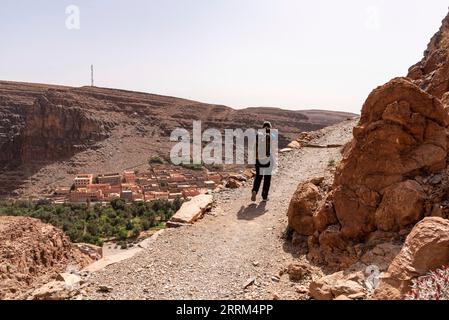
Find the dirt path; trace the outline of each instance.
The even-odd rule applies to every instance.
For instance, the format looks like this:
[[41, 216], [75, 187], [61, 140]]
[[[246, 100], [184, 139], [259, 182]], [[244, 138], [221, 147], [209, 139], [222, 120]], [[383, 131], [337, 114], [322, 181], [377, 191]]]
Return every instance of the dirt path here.
[[[333, 160], [338, 162], [341, 157], [339, 149], [319, 149], [307, 148], [280, 155], [279, 174], [273, 177], [270, 201], [266, 204], [260, 202], [260, 196], [255, 205], [250, 202], [251, 187], [249, 183], [240, 189], [216, 194], [214, 209], [195, 225], [178, 229], [168, 229], [154, 242], [150, 248], [130, 259], [111, 266], [92, 275], [91, 283], [82, 297], [89, 299], [269, 299], [277, 297], [281, 299], [297, 299], [304, 298], [300, 292], [303, 284], [290, 282], [287, 275], [279, 276], [279, 272], [295, 260], [305, 258], [298, 255], [294, 248], [281, 237], [287, 226], [286, 214], [291, 196], [300, 182], [316, 176], [323, 176], [329, 169], [329, 163]], [[343, 144], [349, 141], [354, 121], [350, 121], [322, 130], [326, 134], [316, 142], [326, 144]], [[112, 291], [108, 293], [100, 293], [96, 290], [101, 284], [111, 287]], [[251, 279], [256, 280], [246, 288]]]

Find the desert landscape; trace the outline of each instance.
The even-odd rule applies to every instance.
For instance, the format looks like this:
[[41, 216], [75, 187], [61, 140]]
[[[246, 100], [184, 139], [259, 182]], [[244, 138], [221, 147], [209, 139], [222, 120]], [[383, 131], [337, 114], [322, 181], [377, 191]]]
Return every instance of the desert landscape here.
[[[407, 75], [401, 75], [372, 90], [361, 109], [361, 114], [319, 110], [294, 111], [268, 107], [238, 109], [166, 96], [91, 86], [75, 87], [0, 81], [0, 300], [302, 300], [449, 300], [449, 18], [448, 14], [425, 50], [423, 59], [411, 67]], [[272, 187], [269, 199], [250, 201], [257, 172], [251, 165], [220, 166], [194, 165], [176, 166], [170, 162], [170, 133], [177, 128], [192, 130], [192, 121], [201, 121], [206, 128], [258, 128], [268, 119], [279, 132], [278, 170], [272, 177]]]
[[316, 130], [355, 116], [351, 113], [323, 111], [292, 111], [273, 108], [252, 108], [235, 110], [225, 106], [213, 105], [171, 97], [93, 87], [73, 88], [8, 82], [0, 81], [0, 147], [2, 151], [0, 158], [0, 176], [3, 183], [0, 187], [0, 193], [3, 197], [20, 195], [26, 197], [47, 194], [60, 185], [69, 185], [77, 173], [112, 173], [130, 169], [148, 169], [149, 158], [156, 156], [167, 157], [173, 144], [170, 140], [170, 133], [177, 128], [192, 130], [192, 121], [201, 120], [204, 128], [231, 129], [258, 128], [265, 119], [270, 118], [280, 131], [279, 147], [286, 147], [300, 132]]

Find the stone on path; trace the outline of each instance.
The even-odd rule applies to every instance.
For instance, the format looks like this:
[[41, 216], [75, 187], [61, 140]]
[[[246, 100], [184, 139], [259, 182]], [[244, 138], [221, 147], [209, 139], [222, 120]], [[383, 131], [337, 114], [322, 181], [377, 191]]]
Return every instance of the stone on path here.
[[213, 195], [200, 195], [193, 198], [188, 202], [184, 203], [175, 215], [171, 218], [171, 222], [183, 223], [187, 223], [191, 224], [201, 218], [204, 214], [210, 207], [213, 201]]

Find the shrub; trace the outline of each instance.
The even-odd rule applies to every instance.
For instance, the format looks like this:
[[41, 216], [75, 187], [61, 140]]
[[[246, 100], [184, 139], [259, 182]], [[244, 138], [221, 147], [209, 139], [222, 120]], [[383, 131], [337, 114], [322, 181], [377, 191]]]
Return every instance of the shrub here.
[[126, 205], [126, 202], [124, 200], [120, 199], [114, 199], [111, 203], [112, 208], [115, 210], [124, 210]]
[[121, 241], [125, 241], [128, 237], [128, 231], [125, 227], [121, 227], [117, 229], [116, 237]]
[[435, 271], [431, 272], [427, 275], [413, 280], [412, 289], [410, 293], [406, 297], [407, 300], [449, 300], [449, 267], [443, 267]]
[[157, 156], [154, 156], [149, 159], [149, 163], [150, 165], [153, 164], [164, 164], [164, 160], [159, 156], [155, 155]]
[[141, 229], [138, 227], [134, 227], [132, 231], [132, 237], [136, 238], [139, 237], [140, 233], [141, 233]]
[[201, 171], [203, 169], [203, 165], [201, 164], [192, 164], [190, 163], [184, 164], [185, 163], [181, 164], [181, 166], [187, 169], [197, 171]]

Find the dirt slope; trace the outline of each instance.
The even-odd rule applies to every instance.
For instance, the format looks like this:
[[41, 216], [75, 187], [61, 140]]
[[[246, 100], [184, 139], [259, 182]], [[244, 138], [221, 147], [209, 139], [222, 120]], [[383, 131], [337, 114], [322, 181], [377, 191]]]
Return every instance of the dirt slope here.
[[[260, 197], [254, 206], [249, 201], [251, 186], [247, 185], [241, 189], [215, 194], [216, 204], [210, 214], [193, 226], [180, 229], [169, 229], [159, 237], [149, 249], [131, 259], [109, 267], [92, 275], [91, 284], [81, 298], [92, 299], [267, 299], [273, 298], [290, 299], [307, 298], [302, 292], [301, 286], [307, 283], [292, 283], [286, 275], [279, 277], [279, 272], [285, 269], [291, 262], [304, 259], [297, 248], [282, 239], [286, 224], [286, 214], [291, 196], [299, 183], [313, 177], [322, 176], [330, 172], [329, 163], [333, 160], [338, 162], [341, 157], [339, 148], [331, 149], [320, 149], [306, 148], [281, 155], [279, 173], [274, 177], [270, 200], [266, 205], [259, 203]], [[321, 144], [343, 144], [349, 141], [355, 121], [348, 121], [338, 125], [322, 129], [323, 136], [315, 142]], [[109, 293], [98, 293], [97, 288], [101, 285], [111, 286], [113, 290]], [[245, 289], [245, 284], [254, 277], [256, 281]], [[312, 266], [317, 275], [321, 273], [318, 267]]]

